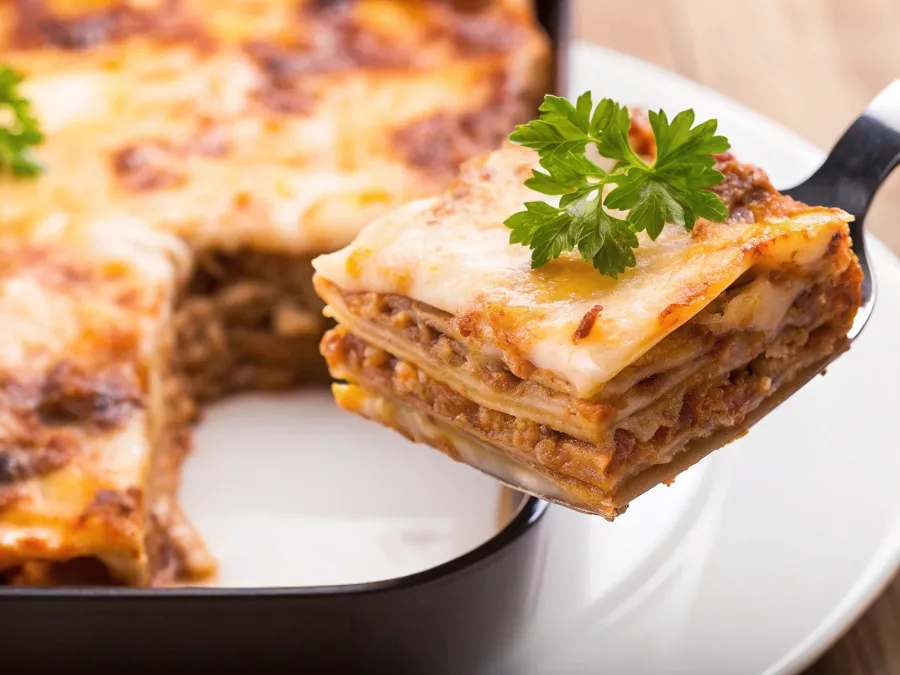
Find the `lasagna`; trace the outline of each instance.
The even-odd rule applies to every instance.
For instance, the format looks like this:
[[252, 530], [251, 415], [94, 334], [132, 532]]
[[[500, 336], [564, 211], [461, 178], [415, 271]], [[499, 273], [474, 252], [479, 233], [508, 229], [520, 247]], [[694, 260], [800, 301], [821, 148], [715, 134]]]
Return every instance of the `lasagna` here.
[[[451, 183], [461, 161], [496, 147], [514, 125], [530, 118], [550, 83], [549, 45], [529, 0], [449, 1], [351, 0], [0, 0], [0, 61], [25, 75], [22, 87], [47, 137], [35, 154], [46, 170], [32, 181], [0, 177], [0, 581], [43, 584], [96, 566], [113, 582], [140, 585], [205, 574], [213, 566], [168, 496], [177, 481], [179, 458], [190, 444], [189, 428], [208, 403], [242, 389], [284, 389], [328, 377], [316, 346], [328, 325], [312, 283], [312, 257], [347, 245], [365, 223], [410, 200], [436, 194]], [[63, 403], [42, 403], [62, 391]]]
[[[347, 248], [314, 259], [316, 289], [339, 324], [327, 333], [320, 345], [336, 383], [332, 388], [340, 406], [428, 444], [519, 489], [572, 508], [613, 520], [641, 493], [674, 477], [715, 449], [741, 435], [774, 404], [808, 378], [828, 359], [848, 347], [847, 335], [861, 300], [861, 274], [848, 234], [849, 215], [839, 210], [804, 205], [776, 192], [764, 172], [726, 155], [716, 158], [725, 181], [715, 187], [730, 211], [725, 223], [698, 221], [692, 231], [670, 225], [654, 242], [641, 233], [636, 266], [615, 280], [600, 274], [573, 252], [532, 270], [529, 249], [510, 242], [504, 221], [527, 202], [550, 199], [523, 186], [538, 161], [534, 151], [510, 144], [465, 165], [456, 182], [441, 196], [416, 200], [368, 225]], [[652, 152], [652, 135], [633, 124], [632, 139], [639, 151]]]
[[168, 235], [148, 232], [113, 238], [105, 227], [56, 226], [0, 235], [0, 533], [0, 580], [19, 585], [122, 582], [141, 586], [173, 580], [176, 573], [203, 577], [215, 566], [175, 502], [179, 464], [187, 448], [184, 424], [166, 402], [174, 339], [170, 315], [180, 273], [184, 274], [184, 244]]

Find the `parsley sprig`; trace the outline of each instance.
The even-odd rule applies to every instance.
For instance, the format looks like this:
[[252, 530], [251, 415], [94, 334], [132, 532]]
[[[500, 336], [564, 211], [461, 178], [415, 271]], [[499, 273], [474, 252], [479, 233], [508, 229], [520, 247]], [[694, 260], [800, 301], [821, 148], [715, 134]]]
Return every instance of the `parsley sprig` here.
[[32, 113], [29, 101], [23, 97], [19, 91], [22, 75], [8, 67], [0, 65], [0, 172], [7, 170], [17, 177], [29, 177], [37, 175], [42, 171], [42, 166], [30, 157], [29, 152], [31, 148], [40, 144], [45, 139], [37, 120]]
[[[727, 218], [727, 208], [719, 196], [707, 189], [723, 180], [712, 155], [724, 152], [730, 147], [726, 137], [716, 135], [717, 120], [710, 120], [694, 126], [694, 110], [681, 111], [670, 121], [665, 112], [649, 112], [649, 120], [656, 140], [657, 156], [650, 165], [635, 153], [629, 143], [630, 114], [627, 108], [610, 99], [603, 99], [594, 108], [590, 92], [581, 95], [574, 104], [567, 99], [548, 95], [540, 107], [540, 118], [517, 127], [510, 140], [538, 151], [542, 170], [535, 169], [525, 185], [538, 193], [560, 196], [559, 208], [542, 201], [526, 202], [525, 209], [504, 221], [511, 230], [510, 242], [523, 244], [532, 248], [532, 268], [538, 268], [574, 248], [602, 274], [615, 278], [636, 263], [634, 250], [639, 245], [637, 233], [645, 230], [654, 241], [668, 222], [692, 229], [698, 217], [719, 222]], [[588, 145], [593, 144], [601, 156], [616, 161], [612, 169], [606, 172], [584, 154]], [[628, 211], [623, 220], [607, 209]], [[607, 184], [616, 186], [603, 197], [603, 189]]]

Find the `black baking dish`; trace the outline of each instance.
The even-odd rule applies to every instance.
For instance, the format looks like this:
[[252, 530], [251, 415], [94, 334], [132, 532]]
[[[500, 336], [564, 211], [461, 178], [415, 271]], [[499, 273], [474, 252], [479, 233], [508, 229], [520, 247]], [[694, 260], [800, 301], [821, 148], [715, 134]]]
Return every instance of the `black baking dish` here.
[[48, 672], [83, 664], [94, 672], [186, 672], [201, 667], [218, 672], [265, 672], [273, 669], [317, 673], [481, 673], [509, 646], [530, 616], [540, 582], [543, 539], [540, 525], [548, 504], [533, 497], [523, 497], [518, 513], [503, 530], [475, 550], [439, 566], [411, 576], [367, 584], [289, 589], [100, 589], [22, 590], [0, 589], [0, 654], [5, 672]]
[[[311, 673], [482, 673], [510, 646], [530, 615], [541, 578], [543, 551], [542, 519], [548, 504], [535, 498], [521, 496], [517, 512], [500, 532], [469, 553], [421, 573], [380, 582], [330, 587], [235, 589], [204, 588], [138, 589], [108, 588], [17, 589], [0, 587], [0, 660], [4, 672], [50, 672], [82, 665], [96, 672], [184, 672], [202, 665], [220, 672], [262, 672], [275, 667]], [[554, 44], [557, 67], [556, 92], [563, 92], [568, 38], [568, 0], [537, 0], [539, 15]]]

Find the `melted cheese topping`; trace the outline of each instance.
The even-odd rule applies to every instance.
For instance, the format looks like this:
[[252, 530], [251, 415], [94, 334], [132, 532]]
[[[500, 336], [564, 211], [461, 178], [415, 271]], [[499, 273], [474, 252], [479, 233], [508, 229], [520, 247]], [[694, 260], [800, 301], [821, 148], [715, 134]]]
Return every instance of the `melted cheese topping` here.
[[[0, 0], [0, 61], [24, 73], [23, 94], [31, 101], [47, 140], [33, 153], [47, 170], [36, 180], [17, 180], [0, 171], [0, 571], [27, 561], [97, 556], [127, 583], [147, 584], [150, 572], [146, 544], [153, 473], [166, 412], [162, 403], [161, 353], [175, 294], [191, 270], [192, 249], [212, 247], [230, 252], [247, 247], [301, 256], [346, 245], [364, 224], [395, 206], [445, 187], [461, 158], [483, 150], [530, 114], [550, 79], [549, 44], [538, 25], [531, 0], [492, 0], [467, 8], [436, 0], [362, 0], [330, 3], [305, 0]], [[62, 408], [75, 396], [78, 420], [43, 419], [39, 406], [61, 364], [78, 374], [59, 383]], [[134, 409], [110, 422], [102, 405], [117, 404], [104, 377], [123, 374]], [[191, 536], [169, 504], [169, 535], [182, 542]], [[493, 133], [478, 135], [492, 121]]]
[[[156, 232], [129, 231], [128, 236], [109, 237], [109, 224], [99, 223], [93, 228], [66, 222], [34, 228], [30, 236], [0, 237], [0, 397], [0, 570], [29, 561], [90, 557], [100, 559], [116, 577], [130, 584], [147, 585], [151, 574], [146, 545], [149, 522], [152, 458], [163, 422], [150, 400], [160, 394], [158, 350], [179, 276], [183, 243]], [[76, 375], [62, 378], [59, 405], [47, 397], [54, 370], [74, 367]], [[43, 464], [29, 465], [29, 458], [44, 457]], [[43, 404], [57, 407], [42, 413]]]
[[[763, 271], [783, 268], [800, 274], [818, 265], [835, 233], [846, 233], [850, 215], [836, 209], [808, 208], [787, 217], [776, 217], [751, 223], [705, 224], [693, 234], [670, 225], [655, 242], [641, 234], [636, 267], [615, 280], [601, 275], [571, 253], [536, 270], [530, 268], [530, 250], [510, 243], [504, 220], [523, 208], [524, 202], [545, 199], [522, 184], [537, 161], [533, 151], [509, 146], [467, 166], [450, 196], [416, 201], [371, 223], [348, 247], [313, 261], [318, 275], [347, 290], [405, 295], [457, 316], [486, 343], [497, 346], [513, 358], [522, 358], [570, 383], [576, 395], [585, 399], [597, 393], [610, 379], [691, 318], [752, 267]], [[793, 299], [792, 290], [780, 291], [763, 283], [749, 296], [740, 321], [747, 326], [774, 329]], [[599, 304], [601, 308], [587, 338], [577, 341], [572, 337], [586, 313]]]
[[[406, 130], [425, 120], [435, 120], [434, 149], [452, 143], [453, 120], [483, 111], [489, 116], [496, 101], [528, 101], [518, 112], [496, 112], [511, 128], [546, 88], [549, 49], [528, 4], [519, 0], [493, 0], [472, 17], [443, 3], [370, 0], [348, 3], [277, 0], [261, 3], [248, 0], [99, 0], [3, 0], [0, 4], [0, 51], [3, 62], [25, 73], [23, 89], [48, 137], [35, 154], [48, 169], [39, 181], [17, 181], [0, 174], [0, 228], [74, 214], [86, 219], [139, 219], [147, 225], [186, 237], [199, 247], [248, 247], [300, 254], [330, 250], [345, 245], [369, 220], [411, 199], [437, 192], [448, 180], [426, 164], [438, 150], [417, 159], [404, 147]], [[444, 148], [446, 161], [454, 161], [454, 148]]]

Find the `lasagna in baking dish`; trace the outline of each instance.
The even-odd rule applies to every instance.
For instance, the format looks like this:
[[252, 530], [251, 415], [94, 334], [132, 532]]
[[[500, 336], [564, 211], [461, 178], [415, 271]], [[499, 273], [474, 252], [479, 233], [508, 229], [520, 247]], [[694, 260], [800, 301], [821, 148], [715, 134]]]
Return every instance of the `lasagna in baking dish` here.
[[340, 406], [430, 445], [517, 488], [584, 512], [615, 518], [636, 496], [674, 476], [742, 433], [784, 394], [804, 381], [825, 359], [848, 347], [847, 335], [861, 300], [861, 271], [850, 246], [846, 212], [805, 205], [777, 193], [764, 173], [725, 154], [716, 160], [725, 180], [715, 187], [730, 212], [724, 223], [699, 220], [692, 231], [668, 226], [654, 242], [642, 233], [634, 267], [615, 279], [602, 275], [572, 252], [532, 270], [529, 249], [511, 242], [504, 222], [527, 202], [548, 199], [523, 185], [539, 161], [532, 149], [510, 145], [465, 165], [457, 182], [442, 196], [415, 201], [367, 226], [349, 247], [314, 260], [316, 288], [339, 325], [327, 333], [320, 345], [335, 379], [334, 392]]
[[186, 258], [184, 244], [168, 234], [134, 231], [114, 238], [106, 227], [87, 228], [57, 224], [44, 230], [0, 234], [0, 545], [0, 580], [19, 585], [105, 583], [114, 578], [134, 586], [172, 580], [176, 576], [204, 576], [215, 566], [175, 503], [179, 464], [187, 447], [183, 427], [167, 403], [174, 336], [171, 319], [172, 302]]
[[514, 125], [531, 117], [550, 82], [549, 45], [528, 0], [472, 2], [385, 0], [0, 0], [0, 62], [25, 76], [21, 86], [46, 137], [34, 154], [45, 170], [33, 179], [0, 176], [0, 583], [47, 584], [96, 579], [141, 586], [207, 574], [214, 566], [171, 499], [192, 423], [203, 405], [236, 390], [284, 388], [327, 375], [316, 346], [327, 326], [312, 281], [312, 257], [345, 246], [366, 222], [405, 202], [439, 192], [451, 182], [461, 161], [496, 147]]
[[177, 234], [192, 245], [196, 269], [176, 314], [178, 368], [189, 376], [191, 393], [204, 401], [250, 387], [279, 388], [296, 384], [322, 368], [316, 346], [325, 327], [311, 281], [310, 257], [342, 247], [374, 217], [413, 198], [434, 193], [448, 183], [462, 158], [495, 148], [514, 125], [530, 117], [548, 86], [549, 48], [526, 0], [499, 0], [483, 3], [458, 3], [439, 0], [329, 2], [296, 0], [6, 0], [0, 3], [0, 60], [25, 74], [23, 87], [47, 136], [37, 158], [49, 168], [38, 181], [1, 182], [0, 226], [12, 220], [38, 220], [80, 212], [92, 217], [119, 218], [123, 227], [148, 226]]

